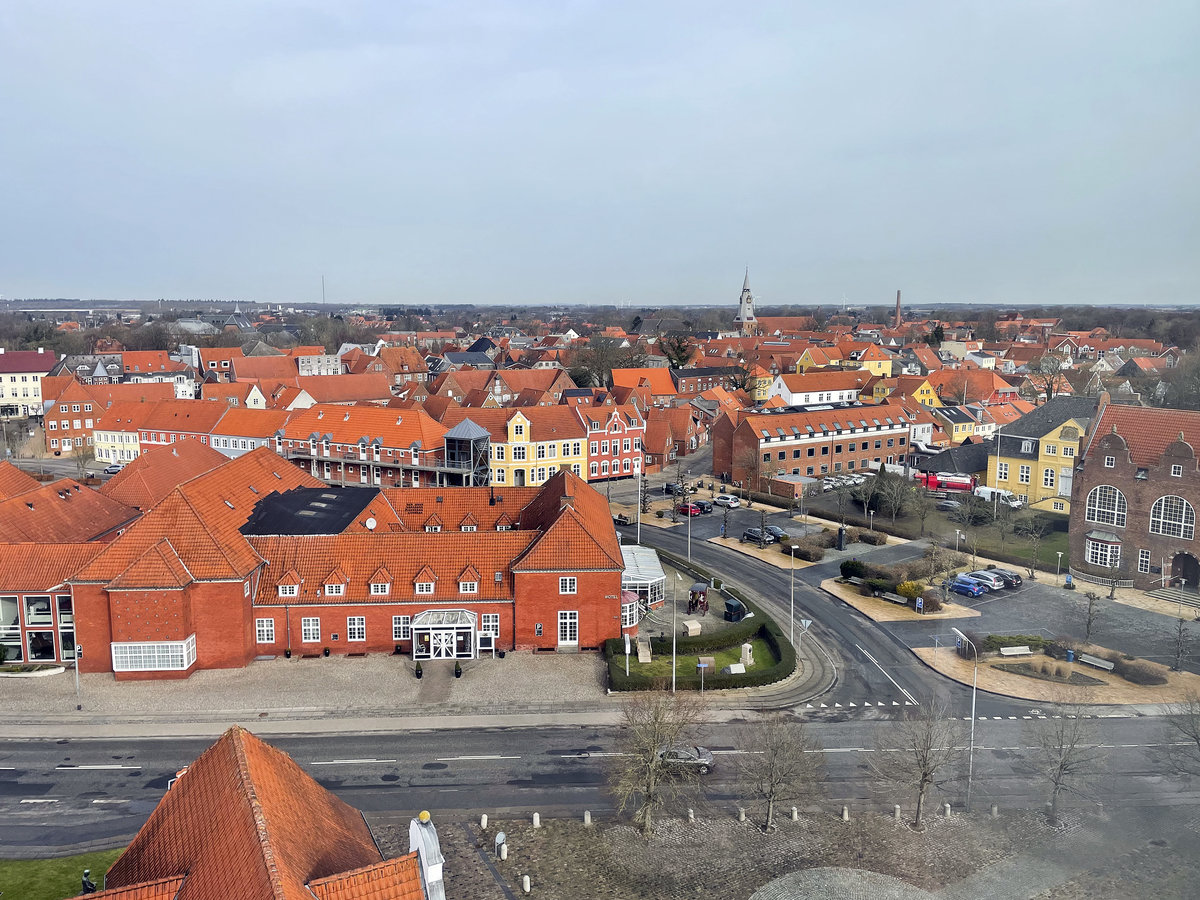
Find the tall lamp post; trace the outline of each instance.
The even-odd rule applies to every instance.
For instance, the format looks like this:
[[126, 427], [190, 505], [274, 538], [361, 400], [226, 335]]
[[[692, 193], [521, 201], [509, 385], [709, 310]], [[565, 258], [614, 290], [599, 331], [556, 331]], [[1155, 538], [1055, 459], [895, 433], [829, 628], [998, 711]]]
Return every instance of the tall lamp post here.
[[795, 647], [794, 632], [794, 556], [798, 546], [793, 544], [790, 548], [790, 592], [789, 615], [789, 642]]
[[955, 528], [956, 540], [956, 554], [959, 550], [959, 541], [962, 536], [964, 536], [962, 532]]
[[673, 695], [676, 690], [676, 649], [677, 635], [678, 631], [676, 622], [677, 618], [677, 582], [682, 580], [681, 575], [676, 571], [675, 576], [676, 580], [672, 582], [673, 586], [672, 597], [672, 681], [671, 690]]
[[972, 689], [971, 720], [968, 763], [968, 778], [966, 796], [966, 807], [969, 812], [971, 805], [971, 796], [973, 777], [973, 760], [976, 713], [977, 680], [978, 670], [978, 658], [977, 649], [971, 640], [957, 628], [951, 628], [956, 637], [956, 646], [961, 647], [963, 642], [969, 645], [972, 649], [974, 657], [974, 673]]
[[873, 509], [868, 511], [870, 527], [870, 530], [873, 534], [873, 518], [875, 513]]
[[1058, 585], [1060, 577], [1061, 567], [1061, 558], [1064, 552], [1060, 551], [1056, 551], [1057, 556], [1056, 571], [1056, 585]]

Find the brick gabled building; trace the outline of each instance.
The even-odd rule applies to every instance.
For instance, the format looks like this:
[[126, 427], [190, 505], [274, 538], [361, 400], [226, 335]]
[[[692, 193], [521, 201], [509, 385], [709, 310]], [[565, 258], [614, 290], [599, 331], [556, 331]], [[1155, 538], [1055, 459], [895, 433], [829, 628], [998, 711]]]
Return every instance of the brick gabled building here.
[[1196, 509], [1200, 502], [1200, 475], [1195, 448], [1200, 447], [1200, 412], [1112, 404], [1108, 395], [1101, 395], [1100, 406], [1088, 429], [1072, 482], [1069, 556], [1073, 575], [1107, 584], [1112, 576], [1137, 588], [1180, 587], [1194, 592], [1200, 582], [1200, 549], [1196, 540]]
[[646, 420], [634, 404], [619, 406], [572, 406], [587, 432], [588, 481], [640, 475], [643, 465]]
[[282, 898], [314, 898], [318, 900], [426, 900], [417, 851], [384, 860], [361, 813], [324, 788], [288, 756], [240, 727], [233, 727], [200, 755], [175, 781], [126, 850], [113, 863], [96, 898], [118, 900], [278, 900]]
[[261, 448], [179, 486], [70, 579], [80, 642], [96, 649], [82, 660], [82, 671], [113, 671], [118, 679], [185, 677], [197, 668], [240, 668], [262, 654], [390, 652], [398, 646], [418, 658], [470, 658], [490, 649], [576, 650], [594, 648], [636, 623], [636, 610], [622, 607], [620, 586], [623, 560], [606, 501], [571, 472], [558, 472], [541, 489], [485, 488], [426, 489], [331, 488]]
[[[67, 455], [77, 448], [93, 446], [93, 432], [104, 411], [117, 402], [149, 402], [174, 399], [174, 387], [168, 383], [144, 383], [114, 384], [102, 383], [84, 384], [72, 379], [56, 387], [55, 394], [45, 394], [44, 437], [46, 450], [57, 455]], [[50, 387], [50, 379], [46, 379], [46, 388]]]

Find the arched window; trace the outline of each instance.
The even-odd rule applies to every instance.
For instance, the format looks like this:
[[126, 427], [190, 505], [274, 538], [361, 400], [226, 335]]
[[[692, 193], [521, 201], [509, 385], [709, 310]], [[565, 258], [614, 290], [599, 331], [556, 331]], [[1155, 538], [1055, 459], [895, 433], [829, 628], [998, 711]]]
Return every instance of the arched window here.
[[1121, 491], [1110, 485], [1100, 485], [1093, 489], [1087, 496], [1085, 517], [1087, 521], [1102, 524], [1124, 527], [1126, 523], [1127, 505], [1125, 498]]
[[1194, 538], [1195, 528], [1195, 511], [1191, 504], [1183, 498], [1175, 495], [1168, 495], [1159, 498], [1152, 506], [1149, 531], [1152, 533], [1190, 540]]

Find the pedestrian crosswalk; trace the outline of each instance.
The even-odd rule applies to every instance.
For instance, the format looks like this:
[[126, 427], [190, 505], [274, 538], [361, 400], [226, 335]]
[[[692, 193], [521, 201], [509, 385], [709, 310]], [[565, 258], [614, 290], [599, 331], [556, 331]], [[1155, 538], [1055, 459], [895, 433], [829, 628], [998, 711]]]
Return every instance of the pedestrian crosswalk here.
[[873, 701], [849, 702], [845, 703], [837, 702], [830, 703], [824, 702], [814, 703], [810, 702], [805, 705], [805, 709], [841, 709], [876, 708], [909, 707], [919, 705], [907, 699], [902, 701], [898, 700], [871, 702]]

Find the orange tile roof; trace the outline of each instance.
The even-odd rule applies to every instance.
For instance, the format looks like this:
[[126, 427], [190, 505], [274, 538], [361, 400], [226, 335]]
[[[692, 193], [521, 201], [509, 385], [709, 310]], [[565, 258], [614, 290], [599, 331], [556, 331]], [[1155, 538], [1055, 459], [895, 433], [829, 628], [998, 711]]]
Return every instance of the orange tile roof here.
[[177, 373], [186, 371], [188, 367], [185, 363], [171, 359], [166, 350], [149, 350], [147, 351], [126, 351], [121, 354], [124, 371], [130, 375], [160, 373], [164, 372]]
[[[205, 751], [172, 786], [127, 849], [110, 868], [105, 881], [111, 890], [186, 875], [176, 894], [178, 900], [311, 900], [313, 895], [306, 886], [315, 882], [335, 885], [337, 876], [345, 872], [350, 887], [361, 891], [372, 879], [358, 877], [360, 872], [383, 861], [361, 813], [326, 790], [288, 756], [239, 727], [233, 727]], [[421, 889], [413, 867], [396, 867], [391, 878], [406, 899]], [[372, 898], [371, 893], [325, 894], [329, 897]]]
[[425, 894], [421, 886], [420, 865], [416, 851], [405, 856], [385, 861], [350, 872], [311, 882], [308, 887], [319, 900], [425, 900]]
[[648, 367], [646, 368], [612, 369], [612, 382], [615, 387], [622, 387], [629, 388], [643, 386], [648, 387], [653, 396], [674, 396], [677, 392], [668, 368], [662, 367]]
[[147, 510], [161, 500], [178, 485], [227, 462], [226, 456], [198, 441], [190, 440], [152, 448], [142, 453], [98, 489], [100, 493], [140, 510]]
[[107, 585], [109, 590], [130, 590], [171, 589], [183, 587], [192, 581], [189, 574], [168, 540], [163, 539], [135, 561], [122, 573]]
[[145, 404], [144, 413], [138, 425], [139, 429], [161, 432], [208, 434], [228, 408], [223, 404], [203, 403], [194, 400], [172, 399]]
[[280, 356], [242, 357], [234, 358], [231, 363], [233, 375], [238, 381], [255, 381], [259, 379], [278, 379], [285, 380], [297, 377], [298, 373], [298, 365], [295, 357]]
[[542, 485], [533, 501], [521, 511], [520, 528], [536, 528], [542, 532], [523, 557], [512, 565], [514, 571], [562, 570], [569, 560], [570, 568], [580, 570], [624, 570], [623, 558], [606, 498], [585, 481], [567, 470], [559, 470]]
[[5, 558], [19, 560], [20, 564], [5, 567], [0, 575], [0, 592], [47, 591], [58, 587], [102, 550], [105, 545], [98, 543], [12, 543], [2, 547]]
[[400, 410], [370, 405], [333, 405], [323, 404], [292, 414], [285, 427], [285, 439], [307, 441], [312, 434], [329, 435], [331, 443], [356, 444], [365, 436], [369, 441], [379, 438], [386, 447], [409, 447], [418, 441], [423, 451], [443, 447], [443, 438], [447, 428], [419, 409]]
[[41, 483], [30, 475], [21, 470], [10, 462], [0, 462], [0, 500], [5, 500], [40, 487]]
[[179, 891], [185, 879], [185, 875], [132, 885], [128, 887], [108, 889], [85, 895], [94, 900], [173, 900], [179, 895]]
[[50, 543], [68, 543], [95, 540], [133, 522], [138, 516], [137, 510], [68, 478], [37, 487], [0, 503], [0, 542], [32, 541]]
[[[250, 536], [249, 543], [267, 563], [254, 603], [258, 606], [329, 604], [332, 598], [323, 595], [323, 586], [330, 582], [346, 584], [344, 595], [336, 600], [342, 603], [368, 604], [373, 603], [391, 604], [406, 598], [432, 603], [506, 601], [513, 600], [510, 566], [539, 536], [536, 532], [524, 531], [466, 533], [452, 530], [430, 535], [424, 532], [384, 532], [378, 531], [331, 535]], [[483, 574], [476, 594], [464, 596], [459, 593], [459, 575], [467, 564]], [[389, 596], [371, 596], [369, 589], [371, 578], [382, 565], [394, 579]], [[293, 571], [300, 579], [299, 595], [279, 598], [276, 586]], [[414, 584], [425, 568], [431, 571], [435, 581], [434, 593], [415, 596]], [[495, 582], [494, 572], [503, 573], [501, 582]]]
[[474, 517], [480, 531], [494, 530], [497, 523], [506, 512], [512, 520], [538, 495], [540, 487], [519, 487], [495, 486], [491, 488], [456, 488], [451, 490], [442, 488], [384, 488], [380, 496], [389, 506], [385, 518], [375, 511], [375, 503], [370, 504], [358, 518], [363, 520], [368, 515], [375, 516], [382, 530], [388, 522], [400, 522], [404, 531], [422, 531], [426, 520], [435, 510], [439, 513], [447, 530], [458, 530], [467, 517]]
[[1148, 466], [1157, 463], [1165, 449], [1182, 435], [1184, 441], [1200, 453], [1200, 412], [1165, 408], [1149, 408], [1109, 403], [1104, 409], [1088, 440], [1084, 453], [1085, 458], [1096, 439], [1114, 431], [1125, 441], [1134, 464], [1140, 466]]
[[272, 437], [285, 426], [291, 414], [285, 410], [258, 409], [239, 407], [228, 409], [218, 422], [210, 430], [211, 434], [226, 436], [239, 436], [265, 438]]
[[298, 376], [295, 380], [295, 386], [309, 394], [317, 403], [350, 402], [361, 400], [386, 400], [390, 398], [390, 379], [384, 373], [365, 373], [360, 374]]
[[806, 373], [785, 374], [781, 376], [784, 385], [793, 393], [818, 391], [861, 390], [871, 376], [864, 370], [823, 370], [811, 369]]

